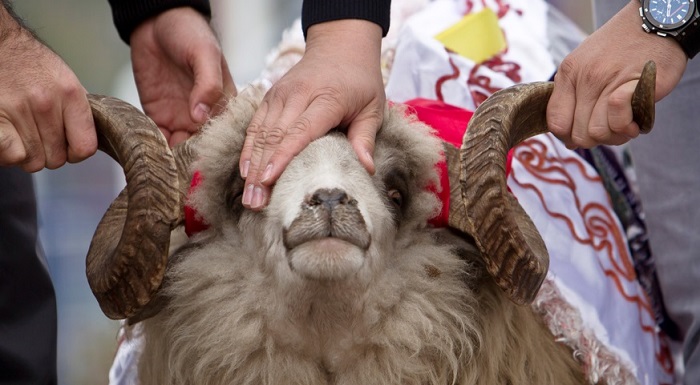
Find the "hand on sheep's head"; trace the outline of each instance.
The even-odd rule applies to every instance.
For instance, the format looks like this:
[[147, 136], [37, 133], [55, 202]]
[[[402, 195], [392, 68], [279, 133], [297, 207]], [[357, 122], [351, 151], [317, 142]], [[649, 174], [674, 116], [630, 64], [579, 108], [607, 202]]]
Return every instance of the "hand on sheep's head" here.
[[207, 21], [201, 14], [189, 7], [181, 7], [172, 9], [146, 21], [136, 28], [130, 37], [131, 53], [135, 80], [144, 111], [158, 126], [172, 146], [189, 138], [211, 116], [218, 114], [223, 106], [224, 97], [236, 96], [237, 91], [219, 43]]
[[305, 54], [299, 63], [274, 85], [266, 95], [249, 126], [239, 165], [242, 177], [246, 179], [246, 186], [242, 200], [244, 206], [253, 209], [260, 209], [269, 203], [270, 187], [279, 177], [292, 158], [303, 150], [311, 141], [324, 135], [330, 130], [339, 126], [347, 129], [347, 134], [355, 152], [363, 165], [370, 173], [374, 172], [373, 156], [375, 136], [382, 122], [385, 102], [385, 96], [380, 67], [380, 54], [382, 31], [378, 25], [365, 20], [339, 20], [314, 25], [309, 28]]

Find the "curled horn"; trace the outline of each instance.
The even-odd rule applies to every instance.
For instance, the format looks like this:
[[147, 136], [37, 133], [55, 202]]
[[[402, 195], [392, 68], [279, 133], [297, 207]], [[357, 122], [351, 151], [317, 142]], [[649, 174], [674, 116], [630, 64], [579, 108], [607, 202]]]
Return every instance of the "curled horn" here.
[[[478, 107], [470, 122], [457, 158], [455, 149], [446, 152], [452, 188], [451, 194], [450, 225], [472, 236], [481, 252], [488, 271], [495, 281], [515, 303], [526, 304], [533, 301], [546, 275], [549, 264], [549, 257], [543, 240], [529, 217], [511, 194], [506, 191], [505, 164], [508, 150], [524, 140], [534, 135], [547, 132], [546, 108], [553, 89], [553, 82], [539, 82], [518, 85], [496, 92]], [[653, 62], [647, 62], [644, 68], [632, 100], [633, 117], [643, 134], [651, 130], [654, 120], [654, 102], [656, 69]], [[455, 183], [457, 172], [459, 184]]]
[[159, 287], [163, 278], [167, 261], [170, 233], [179, 220], [181, 203], [176, 162], [164, 138], [154, 123], [136, 108], [118, 99], [102, 96], [88, 95], [97, 130], [99, 149], [109, 155], [122, 166], [126, 177], [127, 186], [109, 208], [98, 225], [87, 255], [86, 268], [88, 282], [102, 310], [110, 319], [121, 319], [134, 315], [148, 303]]

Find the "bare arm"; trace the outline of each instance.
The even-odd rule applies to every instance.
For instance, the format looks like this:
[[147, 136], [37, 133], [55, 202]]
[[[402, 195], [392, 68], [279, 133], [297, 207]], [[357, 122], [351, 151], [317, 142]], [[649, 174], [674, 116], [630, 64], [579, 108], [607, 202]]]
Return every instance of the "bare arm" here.
[[2, 1], [0, 8], [0, 166], [21, 166], [25, 171], [34, 172], [46, 168], [54, 169], [68, 162], [79, 162], [95, 153], [97, 144], [93, 121], [85, 90], [76, 76], [63, 60], [34, 36], [13, 13], [8, 1]]

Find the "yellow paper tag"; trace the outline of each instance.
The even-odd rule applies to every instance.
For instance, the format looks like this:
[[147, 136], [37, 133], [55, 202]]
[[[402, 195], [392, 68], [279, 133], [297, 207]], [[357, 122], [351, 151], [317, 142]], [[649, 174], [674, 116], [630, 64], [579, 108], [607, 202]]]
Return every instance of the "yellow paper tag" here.
[[492, 57], [502, 51], [506, 48], [506, 42], [503, 33], [498, 24], [498, 17], [490, 8], [485, 8], [478, 12], [469, 14], [464, 17], [458, 22], [434, 37], [446, 46], [445, 47], [477, 63], [477, 64]]

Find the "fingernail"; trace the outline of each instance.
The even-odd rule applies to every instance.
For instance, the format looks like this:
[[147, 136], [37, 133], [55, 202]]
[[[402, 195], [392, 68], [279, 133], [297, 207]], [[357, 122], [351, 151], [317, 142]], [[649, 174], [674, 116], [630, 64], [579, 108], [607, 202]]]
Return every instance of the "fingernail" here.
[[268, 164], [265, 169], [262, 176], [261, 181], [261, 182], [265, 182], [266, 181], [270, 178], [272, 171], [272, 164]]
[[243, 164], [240, 171], [241, 172], [241, 176], [243, 179], [247, 178], [248, 172], [249, 172], [250, 162], [249, 160], [245, 160]]
[[254, 189], [252, 201], [250, 205], [251, 208], [256, 209], [261, 207], [263, 203], [263, 199], [262, 188], [260, 187], [255, 187]]
[[250, 206], [253, 196], [254, 185], [253, 184], [249, 184], [246, 188], [243, 194], [242, 199], [242, 204], [245, 206]]
[[210, 111], [211, 111], [210, 107], [206, 105], [203, 103], [199, 103], [195, 108], [194, 114], [195, 118], [198, 122], [202, 122], [206, 121], [209, 117]]

